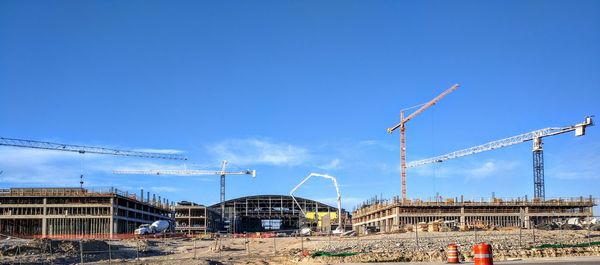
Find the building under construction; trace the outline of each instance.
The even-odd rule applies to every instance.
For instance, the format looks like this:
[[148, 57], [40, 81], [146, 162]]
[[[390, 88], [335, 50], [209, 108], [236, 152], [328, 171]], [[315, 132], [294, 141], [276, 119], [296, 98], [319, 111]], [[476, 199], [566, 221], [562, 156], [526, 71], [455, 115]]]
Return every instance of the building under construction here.
[[[225, 212], [226, 227], [229, 231], [234, 233], [288, 230], [298, 230], [302, 225], [313, 226], [317, 227], [320, 223], [318, 217], [328, 216], [332, 217], [330, 220], [332, 225], [337, 224], [332, 220], [337, 218], [337, 208], [312, 200], [295, 197], [300, 207], [296, 204], [291, 196], [281, 195], [258, 195], [254, 196], [242, 197], [225, 201]], [[216, 204], [209, 207], [220, 212], [220, 204]], [[346, 211], [342, 209], [343, 220], [349, 220], [348, 216]]]
[[178, 202], [174, 208], [176, 225], [174, 229], [178, 232], [188, 234], [204, 234], [218, 231], [221, 223], [221, 217], [217, 211], [211, 208], [206, 207], [206, 206], [186, 201]]
[[593, 216], [593, 208], [596, 204], [595, 199], [582, 197], [576, 198], [562, 198], [546, 200], [529, 200], [525, 197], [506, 200], [495, 198], [489, 200], [469, 201], [454, 199], [449, 199], [445, 201], [424, 201], [418, 200], [412, 201], [408, 200], [404, 201], [398, 198], [385, 201], [374, 200], [365, 203], [353, 212], [352, 221], [353, 229], [361, 234], [369, 231], [392, 232], [400, 230], [406, 225], [414, 225], [424, 222], [443, 221], [453, 226], [465, 229], [485, 227], [521, 227], [526, 228], [558, 221], [563, 221], [570, 218], [584, 218]]
[[139, 225], [151, 223], [157, 220], [171, 220], [171, 213], [168, 206], [168, 202], [154, 196], [151, 200], [148, 193], [145, 201], [143, 197], [139, 199], [135, 195], [112, 188], [92, 191], [80, 188], [12, 188], [0, 190], [0, 233], [20, 237], [79, 238], [83, 237], [110, 238], [119, 234], [132, 234]]

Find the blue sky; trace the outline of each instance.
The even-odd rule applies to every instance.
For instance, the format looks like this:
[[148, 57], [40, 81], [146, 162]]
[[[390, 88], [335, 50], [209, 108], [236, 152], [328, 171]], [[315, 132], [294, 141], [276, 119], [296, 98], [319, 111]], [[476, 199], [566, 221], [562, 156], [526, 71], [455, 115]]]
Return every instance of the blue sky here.
[[[400, 109], [426, 102], [458, 81], [462, 87], [407, 124], [408, 160], [420, 159], [546, 127], [581, 123], [586, 115], [600, 114], [600, 2], [592, 1], [166, 1], [0, 1], [0, 136], [132, 149], [178, 149], [191, 159], [187, 163], [0, 147], [1, 187], [77, 186], [81, 172], [86, 176], [86, 187], [114, 186], [136, 192], [142, 187], [172, 200], [190, 200], [205, 204], [218, 203], [218, 177], [112, 176], [112, 169], [218, 168], [221, 159], [231, 160], [232, 170], [257, 169], [258, 177], [230, 176], [227, 182], [227, 198], [258, 194], [286, 194], [310, 172], [327, 173], [338, 177], [345, 207], [349, 209], [373, 195], [388, 197], [400, 194], [398, 134], [388, 135], [385, 129], [397, 123]], [[445, 197], [498, 197], [533, 196], [531, 142], [409, 171], [408, 197], [428, 199], [438, 192]], [[577, 138], [570, 134], [545, 139], [546, 197], [600, 195], [600, 130], [591, 126], [586, 136]], [[333, 203], [336, 194], [327, 180], [314, 179], [301, 188], [297, 195]]]

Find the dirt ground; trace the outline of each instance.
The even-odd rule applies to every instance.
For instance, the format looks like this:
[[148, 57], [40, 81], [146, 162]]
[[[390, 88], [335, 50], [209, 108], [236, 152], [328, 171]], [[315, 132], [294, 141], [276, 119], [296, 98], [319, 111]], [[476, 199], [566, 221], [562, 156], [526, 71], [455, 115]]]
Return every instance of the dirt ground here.
[[[341, 238], [337, 237], [315, 237], [301, 238], [287, 237], [265, 238], [223, 238], [206, 240], [186, 238], [115, 240], [104, 241], [92, 240], [77, 241], [31, 240], [4, 239], [0, 241], [0, 263], [5, 264], [21, 263], [26, 264], [75, 264], [81, 262], [80, 249], [83, 249], [83, 263], [98, 264], [118, 263], [131, 264], [167, 264], [172, 265], [201, 264], [306, 264], [417, 261], [418, 262], [441, 262], [446, 260], [446, 246], [450, 243], [459, 244], [460, 258], [464, 261], [471, 261], [473, 256], [471, 249], [474, 242], [487, 242], [493, 245], [495, 261], [508, 260], [516, 258], [529, 259], [552, 257], [600, 256], [600, 232], [576, 231], [567, 231], [513, 230], [511, 231], [497, 231], [384, 234], [367, 236]], [[350, 256], [344, 257], [334, 257], [328, 256], [310, 257], [321, 251]]]

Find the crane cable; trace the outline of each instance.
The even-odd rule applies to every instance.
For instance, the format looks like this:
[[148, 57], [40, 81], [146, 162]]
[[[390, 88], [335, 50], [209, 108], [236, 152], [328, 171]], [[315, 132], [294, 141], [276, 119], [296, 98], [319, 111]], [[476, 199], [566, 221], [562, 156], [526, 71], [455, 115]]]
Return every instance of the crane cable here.
[[[431, 112], [431, 142], [430, 140], [431, 147], [431, 151], [432, 157], [435, 153], [435, 114], [435, 110]], [[435, 196], [435, 200], [437, 203], [438, 199], [438, 194], [436, 184], [437, 165], [434, 165], [433, 170], [433, 192]]]

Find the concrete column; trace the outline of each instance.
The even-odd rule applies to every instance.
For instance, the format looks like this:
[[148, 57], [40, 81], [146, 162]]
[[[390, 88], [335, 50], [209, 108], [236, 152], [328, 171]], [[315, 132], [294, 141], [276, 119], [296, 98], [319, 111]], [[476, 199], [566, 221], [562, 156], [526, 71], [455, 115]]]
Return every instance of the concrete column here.
[[394, 231], [399, 230], [400, 222], [399, 211], [399, 207], [398, 209], [397, 207], [393, 209], [394, 216], [393, 221], [393, 226], [392, 231]]
[[47, 208], [46, 206], [47, 202], [47, 198], [44, 198], [43, 201], [43, 208], [42, 225], [42, 237], [46, 237], [47, 235]]
[[[463, 226], [465, 225], [465, 220], [464, 207], [461, 207], [460, 218], [460, 225]], [[461, 197], [461, 202], [462, 200], [462, 195]]]
[[530, 217], [528, 213], [529, 213], [529, 207], [525, 207], [524, 212], [524, 216], [525, 228], [529, 229], [531, 228], [530, 221]]
[[116, 230], [117, 227], [116, 226], [114, 222], [114, 215], [115, 201], [113, 196], [110, 200], [111, 207], [110, 208], [110, 217], [109, 226], [110, 224], [109, 238], [113, 239], [113, 234]]

